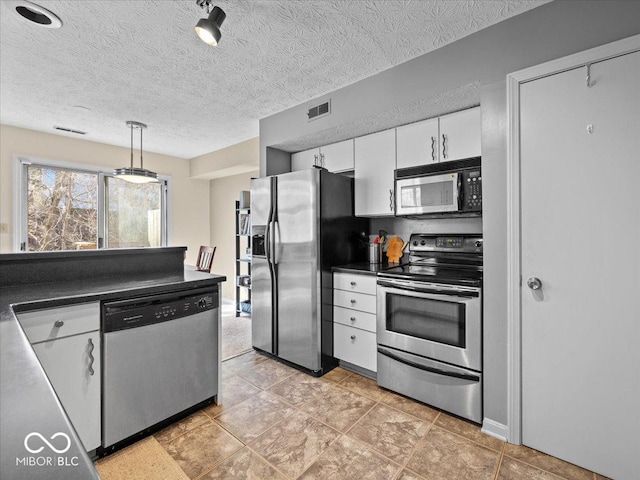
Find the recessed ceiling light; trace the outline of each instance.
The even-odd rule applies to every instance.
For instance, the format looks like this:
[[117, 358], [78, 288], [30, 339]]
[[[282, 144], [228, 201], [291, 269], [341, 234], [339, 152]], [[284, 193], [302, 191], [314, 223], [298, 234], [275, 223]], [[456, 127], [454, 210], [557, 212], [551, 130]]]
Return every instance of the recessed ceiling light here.
[[21, 0], [12, 2], [15, 9], [18, 14], [25, 19], [39, 26], [47, 28], [59, 28], [62, 26], [62, 22], [59, 17], [49, 10], [43, 7], [26, 0]]

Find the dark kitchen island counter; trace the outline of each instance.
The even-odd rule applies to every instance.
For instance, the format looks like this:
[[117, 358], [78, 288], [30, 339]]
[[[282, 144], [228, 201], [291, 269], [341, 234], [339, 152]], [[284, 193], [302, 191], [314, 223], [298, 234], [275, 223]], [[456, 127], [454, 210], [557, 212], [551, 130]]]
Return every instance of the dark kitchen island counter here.
[[[95, 301], [114, 300], [207, 287], [217, 288], [227, 277], [199, 272], [183, 265], [185, 247], [173, 247], [162, 249], [130, 249], [118, 251], [87, 251], [33, 254], [18, 254], [0, 255], [0, 478], [23, 479], [53, 479], [78, 480], [99, 479], [91, 459], [85, 451], [17, 319], [15, 312]], [[68, 435], [71, 441], [68, 450], [60, 453], [51, 450], [49, 443], [59, 450], [63, 450], [66, 446], [61, 438], [52, 438], [58, 431]], [[34, 432], [29, 445], [34, 454], [26, 449], [25, 438]]]

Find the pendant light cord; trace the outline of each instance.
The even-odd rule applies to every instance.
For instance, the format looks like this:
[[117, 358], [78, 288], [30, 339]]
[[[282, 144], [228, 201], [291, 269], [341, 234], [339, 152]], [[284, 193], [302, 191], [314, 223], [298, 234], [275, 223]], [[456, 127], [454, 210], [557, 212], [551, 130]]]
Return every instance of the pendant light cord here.
[[133, 151], [133, 125], [130, 125], [131, 133], [131, 153], [130, 151], [131, 159], [131, 169], [133, 169], [133, 160], [134, 156]]

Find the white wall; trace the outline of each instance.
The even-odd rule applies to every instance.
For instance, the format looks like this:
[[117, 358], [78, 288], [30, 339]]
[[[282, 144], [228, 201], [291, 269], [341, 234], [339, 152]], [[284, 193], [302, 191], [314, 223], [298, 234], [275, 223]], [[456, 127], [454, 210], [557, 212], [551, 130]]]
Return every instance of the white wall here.
[[[126, 148], [14, 127], [0, 124], [0, 224], [7, 224], [7, 231], [0, 232], [0, 253], [13, 253], [13, 197], [14, 193], [13, 176], [13, 155], [23, 155], [72, 163], [113, 168], [128, 166], [130, 159], [130, 150]], [[186, 263], [194, 264], [196, 259], [199, 246], [208, 244], [210, 240], [209, 212], [210, 208], [208, 180], [194, 180], [189, 177], [189, 160], [148, 152], [144, 152], [145, 167], [164, 175], [172, 176], [172, 200], [173, 220], [170, 234], [172, 246], [188, 246]]]

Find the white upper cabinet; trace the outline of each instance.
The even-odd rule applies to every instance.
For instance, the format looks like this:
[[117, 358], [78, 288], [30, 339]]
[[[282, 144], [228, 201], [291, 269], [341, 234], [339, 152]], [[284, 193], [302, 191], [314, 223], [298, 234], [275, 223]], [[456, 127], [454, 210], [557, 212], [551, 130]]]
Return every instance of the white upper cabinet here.
[[317, 166], [325, 168], [331, 172], [340, 172], [349, 171], [354, 169], [354, 139], [344, 141], [321, 147], [295, 153], [291, 155], [291, 171], [299, 171]]
[[396, 160], [398, 169], [418, 166], [438, 162], [439, 158], [439, 123], [438, 118], [431, 119], [402, 126], [396, 129], [397, 135], [397, 156]]
[[352, 139], [325, 146], [320, 147], [320, 165], [331, 172], [340, 172], [354, 170], [354, 140]]
[[448, 161], [481, 156], [481, 116], [480, 107], [465, 110], [440, 117], [439, 121], [440, 139], [440, 161]]
[[473, 157], [481, 156], [481, 125], [480, 106], [470, 109], [407, 125], [397, 128], [397, 168], [408, 168], [438, 162], [450, 161]]
[[396, 141], [395, 128], [355, 139], [354, 187], [355, 193], [355, 216], [394, 216], [394, 171], [396, 167]]
[[320, 154], [320, 148], [315, 148], [309, 150], [298, 152], [291, 155], [291, 171], [297, 171], [307, 169], [319, 164]]

